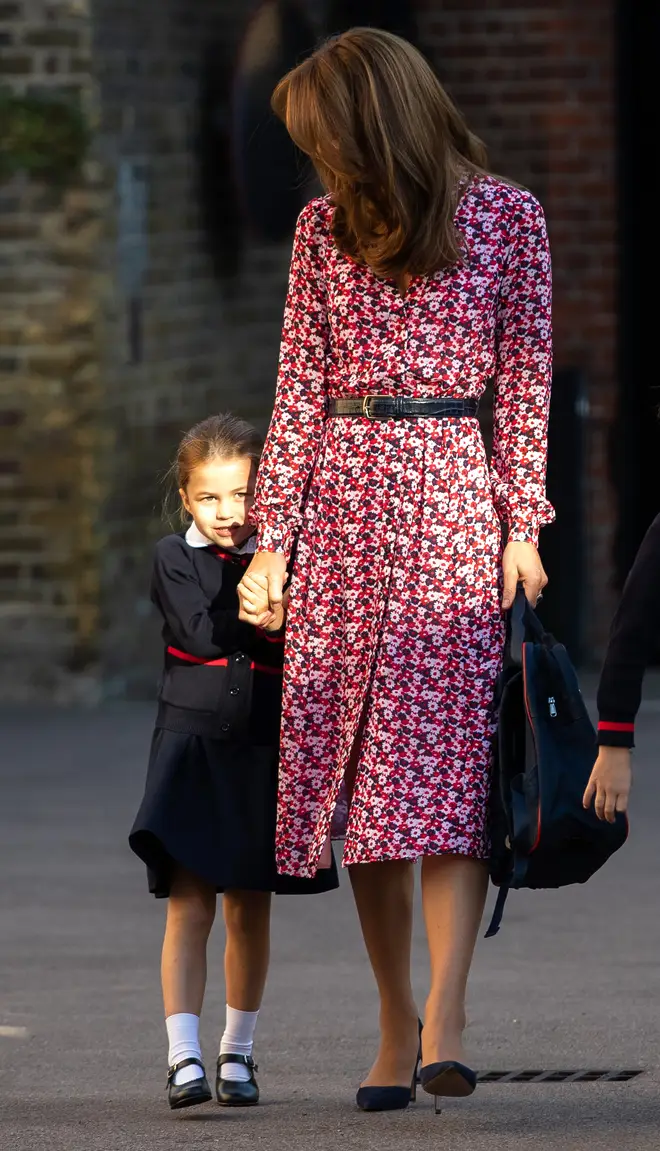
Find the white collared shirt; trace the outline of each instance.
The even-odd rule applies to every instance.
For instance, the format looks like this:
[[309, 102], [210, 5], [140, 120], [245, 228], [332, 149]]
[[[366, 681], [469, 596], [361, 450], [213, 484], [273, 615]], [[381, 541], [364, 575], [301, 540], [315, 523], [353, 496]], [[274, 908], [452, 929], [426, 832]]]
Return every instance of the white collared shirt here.
[[[194, 548], [211, 547], [211, 541], [201, 533], [193, 521], [189, 526], [185, 534], [185, 540], [188, 545]], [[247, 539], [240, 548], [231, 548], [223, 549], [233, 554], [239, 555], [254, 554], [256, 550], [256, 533]]]

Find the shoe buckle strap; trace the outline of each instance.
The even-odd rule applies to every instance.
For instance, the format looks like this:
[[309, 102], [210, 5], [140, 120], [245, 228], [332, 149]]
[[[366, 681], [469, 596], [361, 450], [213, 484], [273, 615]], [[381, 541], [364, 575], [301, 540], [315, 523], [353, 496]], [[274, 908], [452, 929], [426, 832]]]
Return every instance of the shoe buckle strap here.
[[166, 1090], [171, 1084], [176, 1074], [181, 1070], [187, 1066], [194, 1065], [201, 1067], [203, 1072], [205, 1073], [204, 1065], [201, 1060], [195, 1057], [188, 1057], [169, 1067], [166, 1084]]
[[232, 1063], [241, 1064], [247, 1067], [251, 1071], [258, 1072], [259, 1069], [252, 1056], [247, 1056], [242, 1054], [230, 1053], [224, 1053], [219, 1056], [218, 1063], [219, 1068], [228, 1063]]

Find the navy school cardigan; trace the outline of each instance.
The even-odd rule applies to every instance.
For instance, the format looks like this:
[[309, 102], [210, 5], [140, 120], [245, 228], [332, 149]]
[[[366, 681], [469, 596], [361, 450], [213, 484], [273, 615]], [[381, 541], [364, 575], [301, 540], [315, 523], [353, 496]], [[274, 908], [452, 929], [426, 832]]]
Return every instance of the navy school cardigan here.
[[191, 547], [182, 533], [167, 536], [156, 545], [150, 596], [163, 620], [164, 664], [158, 695], [159, 702], [156, 726], [178, 732], [224, 740], [276, 745], [279, 740], [284, 639], [283, 632], [268, 633], [240, 621], [237, 587], [251, 558], [210, 544], [206, 547]]

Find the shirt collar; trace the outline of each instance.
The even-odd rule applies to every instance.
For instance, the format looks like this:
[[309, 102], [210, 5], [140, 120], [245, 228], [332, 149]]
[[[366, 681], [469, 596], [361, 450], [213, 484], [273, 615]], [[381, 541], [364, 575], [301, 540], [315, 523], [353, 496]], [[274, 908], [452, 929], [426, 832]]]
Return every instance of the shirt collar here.
[[[188, 545], [194, 548], [210, 547], [211, 543], [199, 530], [193, 520], [189, 526], [185, 534], [185, 540]], [[256, 550], [256, 532], [243, 543], [240, 548], [229, 548], [223, 549], [231, 554], [240, 555], [253, 554]]]

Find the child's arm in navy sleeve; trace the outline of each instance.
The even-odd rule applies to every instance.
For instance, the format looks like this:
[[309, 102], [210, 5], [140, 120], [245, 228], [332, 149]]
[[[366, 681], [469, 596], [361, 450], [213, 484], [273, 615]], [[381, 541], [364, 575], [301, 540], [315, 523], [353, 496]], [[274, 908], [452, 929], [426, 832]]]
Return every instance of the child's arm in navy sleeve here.
[[201, 659], [212, 659], [238, 651], [251, 653], [257, 641], [255, 628], [238, 620], [239, 605], [237, 597], [236, 608], [213, 610], [199, 583], [187, 548], [165, 539], [156, 549], [152, 582], [153, 597], [182, 650], [188, 654]]
[[626, 747], [634, 746], [634, 724], [641, 701], [643, 679], [647, 667], [660, 643], [660, 515], [648, 529], [625, 585], [620, 603], [612, 625], [609, 643], [599, 685], [597, 700], [599, 719], [598, 737], [600, 745]]

